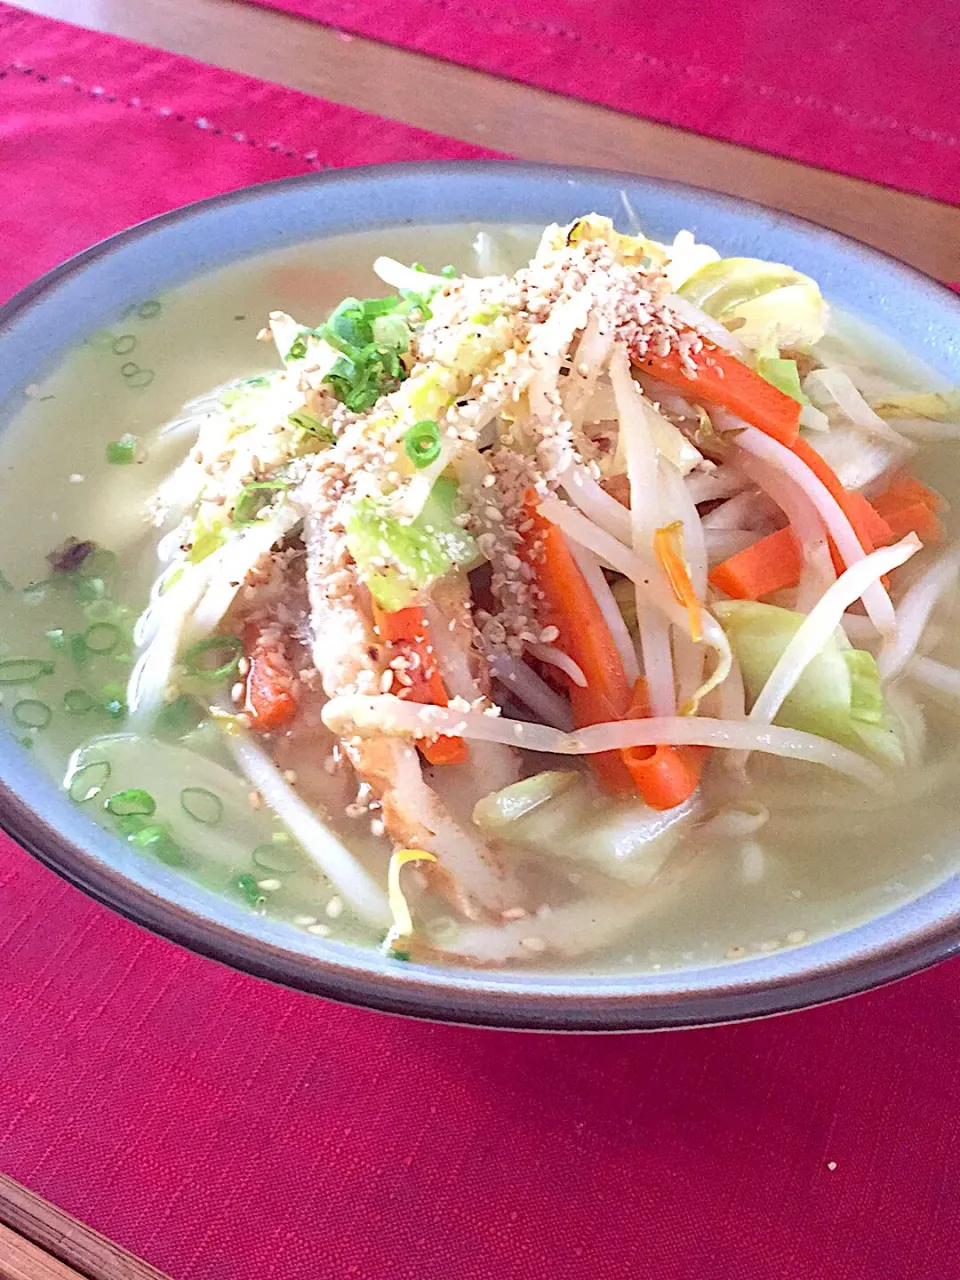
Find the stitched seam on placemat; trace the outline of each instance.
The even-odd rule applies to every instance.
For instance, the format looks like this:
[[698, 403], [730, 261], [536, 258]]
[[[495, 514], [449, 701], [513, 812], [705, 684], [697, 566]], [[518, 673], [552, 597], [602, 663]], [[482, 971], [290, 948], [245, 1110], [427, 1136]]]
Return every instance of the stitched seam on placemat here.
[[310, 164], [322, 169], [330, 167], [320, 160], [318, 151], [299, 152], [278, 142], [265, 142], [252, 138], [243, 131], [232, 131], [202, 116], [191, 117], [168, 106], [156, 106], [145, 102], [137, 96], [126, 98], [110, 93], [100, 85], [86, 87], [69, 75], [52, 76], [17, 62], [10, 62], [0, 72], [0, 81], [11, 72], [16, 72], [39, 83], [70, 88], [89, 97], [93, 100], [143, 111], [160, 118], [190, 125], [212, 136], [243, 144]]
[[[852, 126], [904, 134], [919, 141], [947, 147], [956, 147], [960, 142], [960, 136], [906, 123], [889, 116], [865, 116], [862, 112], [839, 103], [831, 103], [818, 96], [793, 94], [776, 86], [715, 72], [704, 66], [674, 64], [649, 53], [610, 45], [584, 36], [570, 28], [532, 20], [514, 18], [497, 11], [483, 11], [470, 4], [462, 4], [452, 0], [419, 0], [424, 4], [458, 16], [500, 23], [512, 29], [564, 40], [605, 56], [613, 56], [642, 64], [653, 70], [700, 80], [710, 79], [725, 87], [735, 87], [747, 90], [767, 100], [774, 98], [790, 106], [825, 112]], [[334, 7], [362, 14], [361, 6], [348, 0], [334, 0]], [[585, 96], [575, 90], [576, 97]]]

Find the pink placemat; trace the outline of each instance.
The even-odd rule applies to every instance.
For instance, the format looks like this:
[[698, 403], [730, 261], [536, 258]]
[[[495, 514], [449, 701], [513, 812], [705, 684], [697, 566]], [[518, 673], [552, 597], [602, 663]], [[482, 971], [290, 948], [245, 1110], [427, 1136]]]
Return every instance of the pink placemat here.
[[[0, 1168], [181, 1280], [831, 1280], [949, 1280], [956, 1273], [958, 1141], [955, 1102], [960, 1081], [960, 969], [956, 963], [845, 1004], [752, 1026], [642, 1037], [521, 1036], [418, 1024], [342, 1008], [246, 978], [159, 940], [93, 904], [0, 836]], [[326, 163], [468, 153], [451, 143], [254, 82], [0, 8], [0, 46], [8, 66], [0, 81], [0, 293], [117, 226], [187, 199]]]
[[250, 0], [353, 32], [669, 124], [954, 203], [960, 202], [960, 110], [955, 78], [960, 59], [960, 29], [953, 0], [835, 0], [793, 5], [780, 0], [682, 0], [660, 5], [632, 0], [469, 0]]

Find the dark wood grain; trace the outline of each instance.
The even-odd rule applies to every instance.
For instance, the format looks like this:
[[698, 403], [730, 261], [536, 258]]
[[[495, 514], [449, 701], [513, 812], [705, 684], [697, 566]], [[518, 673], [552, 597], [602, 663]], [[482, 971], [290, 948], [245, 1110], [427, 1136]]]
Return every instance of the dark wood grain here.
[[170, 1280], [164, 1274], [126, 1251], [5, 1175], [0, 1174], [0, 1280], [155, 1280]]
[[960, 280], [960, 209], [574, 100], [362, 38], [343, 39], [339, 33], [314, 23], [230, 0], [16, 0], [20, 7], [182, 54], [526, 159], [613, 168], [688, 182], [757, 201], [811, 219], [895, 255], [940, 279]]

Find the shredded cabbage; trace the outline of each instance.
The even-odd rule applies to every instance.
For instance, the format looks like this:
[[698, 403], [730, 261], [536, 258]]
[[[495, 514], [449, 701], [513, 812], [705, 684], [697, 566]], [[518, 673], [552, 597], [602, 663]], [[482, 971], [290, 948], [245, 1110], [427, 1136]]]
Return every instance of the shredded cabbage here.
[[678, 289], [679, 294], [731, 329], [746, 346], [756, 348], [773, 338], [779, 346], [806, 349], [823, 337], [826, 321], [826, 306], [815, 281], [785, 265], [751, 258], [727, 258], [708, 263], [693, 274]]
[[[839, 627], [793, 686], [774, 718], [775, 725], [812, 733], [853, 749], [865, 749], [891, 763], [904, 763], [901, 742], [885, 710], [876, 661], [869, 652], [853, 649]], [[741, 669], [749, 706], [756, 700], [790, 641], [806, 620], [805, 615], [764, 603], [748, 601], [722, 601], [712, 607], [727, 634]]]
[[369, 498], [358, 499], [345, 523], [347, 545], [362, 577], [378, 604], [389, 612], [406, 606], [419, 591], [426, 590], [453, 568], [469, 566], [479, 558], [477, 543], [456, 520], [461, 511], [456, 483], [441, 476], [434, 484], [419, 517], [406, 523]]
[[696, 805], [695, 799], [667, 812], [655, 810], [637, 800], [599, 804], [592, 783], [585, 774], [574, 771], [553, 770], [539, 773], [483, 798], [474, 809], [474, 823], [495, 836], [541, 853], [592, 862], [605, 873], [639, 884], [647, 884], [657, 875], [678, 841], [684, 824], [692, 818]]

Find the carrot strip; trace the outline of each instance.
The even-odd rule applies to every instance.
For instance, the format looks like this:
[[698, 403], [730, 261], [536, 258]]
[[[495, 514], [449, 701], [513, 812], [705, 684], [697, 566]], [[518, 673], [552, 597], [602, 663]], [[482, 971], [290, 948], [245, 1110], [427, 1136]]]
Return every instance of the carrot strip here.
[[[642, 797], [649, 806], [658, 810], [669, 810], [683, 803], [692, 795], [699, 783], [706, 749], [661, 744], [656, 746], [640, 746], [623, 749], [621, 753], [622, 760]], [[630, 711], [631, 718], [646, 718], [649, 714], [646, 681], [641, 677], [635, 686]]]
[[683, 525], [680, 520], [655, 531], [653, 545], [655, 556], [670, 586], [676, 601], [687, 610], [690, 637], [696, 644], [702, 640], [702, 617], [701, 604], [694, 589], [683, 553]]
[[672, 349], [665, 357], [648, 352], [642, 356], [633, 353], [632, 358], [636, 366], [696, 399], [723, 407], [791, 449], [798, 438], [800, 406], [797, 402], [764, 379], [741, 360], [714, 344], [705, 341], [701, 350], [690, 355], [696, 371], [691, 375], [679, 352]]
[[715, 566], [709, 573], [710, 583], [733, 599], [757, 600], [776, 591], [795, 586], [799, 583], [802, 567], [802, 558], [798, 542], [791, 528], [787, 527], [764, 537]]
[[894, 481], [885, 491], [874, 498], [872, 503], [881, 514], [887, 507], [906, 507], [920, 502], [934, 512], [939, 512], [944, 506], [943, 498], [914, 477], [906, 475]]
[[853, 507], [857, 510], [859, 517], [862, 521], [864, 529], [874, 547], [885, 546], [896, 540], [892, 535], [890, 527], [886, 520], [875, 505], [871, 504], [863, 495], [857, 492], [849, 492], [848, 498]]
[[268, 733], [283, 728], [292, 721], [296, 713], [297, 705], [293, 690], [293, 677], [286, 664], [286, 658], [275, 646], [265, 643], [263, 630], [252, 622], [244, 628], [244, 652], [249, 664], [245, 685], [245, 711], [250, 719], [251, 728], [259, 732]]
[[887, 527], [887, 537], [884, 544], [898, 540], [910, 532], [916, 533], [924, 543], [941, 543], [945, 534], [937, 513], [944, 507], [944, 501], [939, 494], [930, 489], [912, 476], [904, 475], [893, 482], [887, 489], [872, 500], [872, 506]]
[[924, 544], [940, 544], [944, 539], [944, 529], [937, 515], [929, 506], [920, 501], [906, 506], [886, 510], [885, 520], [890, 531], [890, 542], [898, 541], [909, 533], [915, 533]]
[[[559, 635], [554, 643], [575, 661], [587, 679], [584, 688], [565, 677], [576, 727], [623, 718], [628, 712], [631, 694], [618, 651], [597, 602], [571, 552], [563, 532], [538, 513], [539, 496], [532, 490], [525, 500], [525, 533], [518, 553], [536, 574], [536, 585], [542, 595], [538, 610], [541, 623], [557, 627]], [[604, 790], [625, 796], [634, 792], [632, 779], [617, 751], [590, 755], [589, 762]]]
[[[446, 688], [436, 666], [430, 641], [430, 628], [423, 611], [419, 606], [411, 606], [392, 612], [383, 611], [374, 603], [374, 620], [380, 637], [396, 656], [401, 656], [409, 662], [406, 672], [412, 683], [402, 688], [400, 696], [410, 701], [447, 706], [449, 701]], [[436, 765], [464, 763], [468, 757], [467, 748], [462, 738], [441, 734], [432, 742], [424, 741], [418, 744], [420, 751], [429, 763]]]

